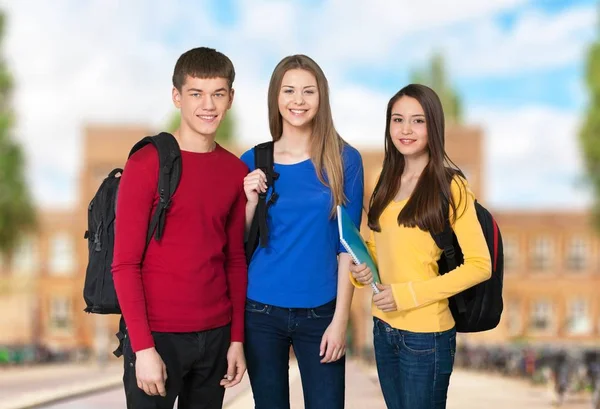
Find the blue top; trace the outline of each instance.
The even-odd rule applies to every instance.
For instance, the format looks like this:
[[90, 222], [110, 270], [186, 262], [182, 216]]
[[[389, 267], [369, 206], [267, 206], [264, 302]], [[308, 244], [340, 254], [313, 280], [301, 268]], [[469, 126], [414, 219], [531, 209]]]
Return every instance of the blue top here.
[[[275, 182], [275, 189], [279, 196], [275, 204], [269, 206], [267, 219], [269, 234], [268, 246], [264, 248], [259, 245], [252, 258], [248, 270], [248, 298], [266, 304], [288, 308], [313, 308], [324, 304], [334, 299], [337, 293], [337, 254], [344, 250], [340, 243], [336, 216], [330, 217], [332, 206], [331, 190], [319, 181], [312, 160], [308, 159], [299, 163], [288, 165], [275, 163], [275, 170], [280, 176]], [[344, 177], [344, 192], [347, 200], [346, 210], [358, 227], [361, 221], [364, 186], [363, 166], [360, 152], [346, 144], [343, 151]], [[241, 158], [251, 171], [255, 170], [254, 161], [254, 148], [242, 154]]]

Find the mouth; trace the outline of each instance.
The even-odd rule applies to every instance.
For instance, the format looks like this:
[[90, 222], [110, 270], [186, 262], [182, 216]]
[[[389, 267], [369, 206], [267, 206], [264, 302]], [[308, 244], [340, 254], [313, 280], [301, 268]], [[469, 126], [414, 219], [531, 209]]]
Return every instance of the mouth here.
[[401, 138], [400, 140], [399, 138], [400, 143], [404, 145], [409, 145], [417, 141], [416, 140], [416, 139]]
[[292, 115], [297, 116], [301, 116], [305, 114], [308, 110], [306, 109], [289, 109]]
[[216, 120], [217, 116], [218, 115], [196, 115], [198, 118], [205, 122], [210, 123], [214, 122]]

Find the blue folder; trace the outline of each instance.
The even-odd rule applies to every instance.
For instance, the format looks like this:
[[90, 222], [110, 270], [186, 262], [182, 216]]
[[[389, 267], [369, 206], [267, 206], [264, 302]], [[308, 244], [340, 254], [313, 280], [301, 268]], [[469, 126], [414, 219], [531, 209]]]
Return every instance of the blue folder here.
[[370, 268], [373, 275], [374, 282], [371, 286], [376, 293], [380, 293], [374, 283], [380, 283], [380, 280], [377, 267], [368, 250], [367, 246], [358, 229], [344, 208], [338, 205], [337, 208], [337, 217], [340, 241], [343, 246], [350, 255], [355, 263], [356, 264], [360, 264], [364, 263]]

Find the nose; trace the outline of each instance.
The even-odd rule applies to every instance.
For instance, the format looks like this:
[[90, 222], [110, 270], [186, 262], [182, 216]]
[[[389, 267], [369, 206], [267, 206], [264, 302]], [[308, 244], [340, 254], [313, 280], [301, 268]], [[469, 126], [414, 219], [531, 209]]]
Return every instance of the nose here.
[[403, 135], [408, 135], [412, 133], [412, 129], [409, 121], [403, 121], [402, 128], [401, 130]]
[[302, 105], [304, 104], [304, 100], [302, 92], [297, 92], [296, 94], [295, 92], [294, 102], [298, 105]]
[[214, 98], [210, 95], [204, 95], [203, 99], [202, 97], [201, 108], [204, 110], [213, 110], [215, 109], [215, 105], [213, 99]]

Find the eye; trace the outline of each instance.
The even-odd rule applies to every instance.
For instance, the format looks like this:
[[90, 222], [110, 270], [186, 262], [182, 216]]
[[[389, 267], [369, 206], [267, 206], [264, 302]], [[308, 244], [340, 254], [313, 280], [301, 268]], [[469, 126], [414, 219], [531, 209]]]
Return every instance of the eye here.
[[395, 117], [391, 120], [394, 122], [398, 123], [402, 122], [402, 118]]
[[195, 98], [199, 97], [201, 95], [198, 93], [192, 93], [191, 96]]
[[308, 90], [304, 92], [308, 93], [307, 94], [311, 95], [315, 93], [315, 91], [313, 90]]
[[419, 124], [421, 124], [425, 123], [425, 120], [420, 118], [418, 119], [416, 119], [415, 122]]
[[222, 93], [216, 93], [215, 96], [218, 97], [222, 97], [225, 95]]
[[283, 91], [284, 93], [289, 94], [293, 93], [293, 90], [288, 88], [289, 89], [284, 89]]

